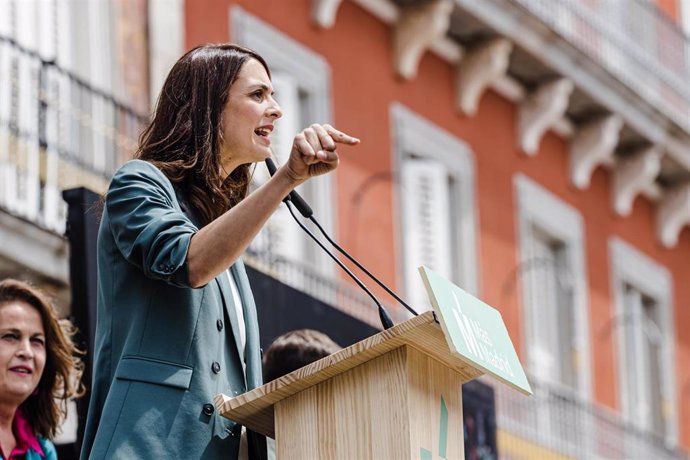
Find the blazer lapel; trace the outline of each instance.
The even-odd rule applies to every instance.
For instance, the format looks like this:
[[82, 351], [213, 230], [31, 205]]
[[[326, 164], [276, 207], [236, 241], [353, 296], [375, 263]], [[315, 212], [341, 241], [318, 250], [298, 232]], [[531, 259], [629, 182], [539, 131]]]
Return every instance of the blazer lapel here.
[[244, 265], [242, 261], [238, 260], [231, 268], [239, 293], [243, 303], [243, 314], [245, 322], [246, 336], [245, 359], [248, 390], [262, 385], [262, 364], [261, 351], [259, 345], [260, 341], [257, 314], [253, 296]]
[[239, 331], [239, 327], [237, 315], [231, 288], [228, 280], [227, 275], [224, 271], [215, 279], [219, 284], [220, 292], [222, 297], [226, 315], [230, 322], [233, 335], [235, 341], [236, 349], [242, 361], [244, 359], [241, 352], [241, 343]]

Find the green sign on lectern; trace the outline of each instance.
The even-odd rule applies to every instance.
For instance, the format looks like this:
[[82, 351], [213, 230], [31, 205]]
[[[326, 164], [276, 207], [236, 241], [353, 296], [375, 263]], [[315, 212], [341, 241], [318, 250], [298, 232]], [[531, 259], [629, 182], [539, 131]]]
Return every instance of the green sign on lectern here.
[[419, 269], [435, 312], [438, 317], [451, 351], [455, 355], [522, 392], [529, 395], [532, 391], [521, 365], [500, 313], [495, 309], [481, 301], [426, 267], [420, 267]]

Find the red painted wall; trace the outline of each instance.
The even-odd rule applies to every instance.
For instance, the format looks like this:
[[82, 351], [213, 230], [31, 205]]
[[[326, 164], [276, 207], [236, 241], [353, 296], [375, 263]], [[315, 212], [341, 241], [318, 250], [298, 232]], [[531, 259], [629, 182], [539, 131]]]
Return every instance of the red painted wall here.
[[680, 4], [681, 0], [656, 0], [657, 7], [670, 18], [670, 19], [679, 23], [681, 20], [681, 6]]
[[[396, 190], [391, 181], [379, 181], [363, 195], [359, 206], [353, 206], [353, 199], [362, 184], [373, 174], [392, 170], [391, 125], [388, 106], [396, 100], [468, 143], [474, 152], [477, 170], [477, 193], [481, 298], [501, 310], [516, 347], [521, 350], [522, 311], [519, 302], [519, 280], [514, 280], [517, 257], [516, 215], [513, 176], [520, 171], [578, 210], [584, 219], [594, 394], [595, 401], [610, 407], [618, 408], [615, 333], [609, 326], [613, 315], [608, 239], [616, 234], [673, 273], [676, 337], [677, 387], [682, 444], [690, 449], [690, 331], [690, 285], [687, 281], [690, 271], [690, 231], [683, 231], [677, 248], [663, 249], [656, 240], [654, 206], [644, 198], [637, 198], [631, 217], [616, 217], [611, 208], [611, 176], [600, 168], [594, 173], [591, 186], [585, 191], [575, 190], [568, 181], [568, 146], [566, 141], [552, 133], [546, 135], [536, 156], [530, 159], [520, 153], [516, 144], [516, 106], [491, 91], [484, 94], [476, 117], [460, 116], [454, 105], [453, 70], [449, 64], [429, 53], [421, 61], [418, 77], [409, 82], [400, 81], [392, 73], [391, 28], [350, 2], [342, 2], [333, 30], [319, 30], [310, 24], [310, 4], [309, 0], [267, 1], [198, 0], [186, 3], [187, 47], [204, 42], [220, 42], [229, 40], [229, 5], [234, 3], [271, 24], [325, 58], [331, 66], [332, 78], [334, 121], [337, 127], [363, 139], [359, 147], [341, 149], [342, 163], [336, 174], [340, 242], [387, 283], [397, 283], [397, 214], [394, 208]], [[676, 2], [660, 0], [665, 9]]]

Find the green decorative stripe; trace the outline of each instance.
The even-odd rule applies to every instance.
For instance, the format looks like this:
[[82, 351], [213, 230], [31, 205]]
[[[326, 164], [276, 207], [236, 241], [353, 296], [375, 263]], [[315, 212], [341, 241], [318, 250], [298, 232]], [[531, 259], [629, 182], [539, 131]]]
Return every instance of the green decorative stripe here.
[[447, 457], [447, 445], [448, 423], [448, 411], [447, 406], [443, 397], [441, 397], [440, 418], [439, 448], [439, 456], [444, 459], [448, 458]]
[[[439, 458], [447, 460], [447, 447], [448, 425], [448, 411], [446, 403], [442, 395], [441, 397], [440, 412], [440, 426], [438, 450]], [[424, 448], [420, 448], [420, 456], [421, 460], [432, 460], [432, 452]]]

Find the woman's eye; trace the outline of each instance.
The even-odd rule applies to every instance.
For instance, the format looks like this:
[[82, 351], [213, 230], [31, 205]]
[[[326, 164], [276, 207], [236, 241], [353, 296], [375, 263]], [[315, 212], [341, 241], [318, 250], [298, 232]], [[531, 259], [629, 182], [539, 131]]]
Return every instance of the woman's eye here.
[[9, 340], [17, 340], [18, 338], [17, 334], [11, 333], [6, 333], [2, 335], [2, 339]]
[[38, 338], [33, 338], [32, 341], [33, 343], [38, 345], [40, 346], [44, 346], [45, 343], [44, 339], [40, 338], [36, 337]]
[[256, 99], [260, 101], [261, 100], [263, 100], [263, 92], [261, 91], [257, 91], [253, 93], [252, 92], [252, 96]]

